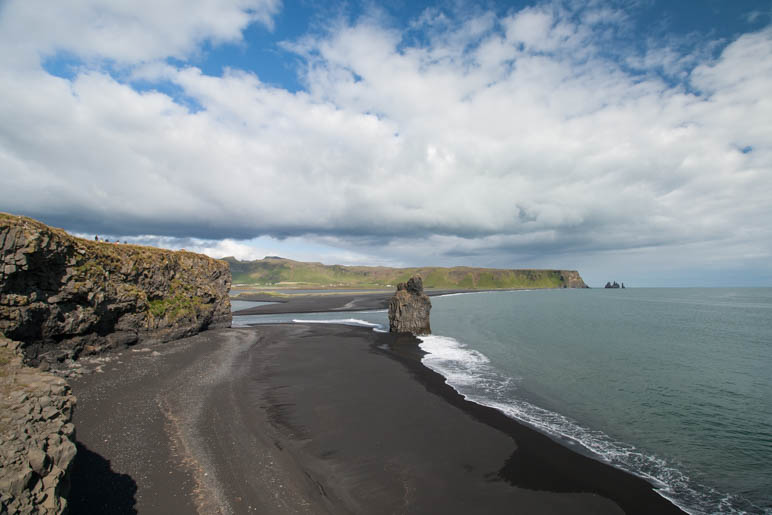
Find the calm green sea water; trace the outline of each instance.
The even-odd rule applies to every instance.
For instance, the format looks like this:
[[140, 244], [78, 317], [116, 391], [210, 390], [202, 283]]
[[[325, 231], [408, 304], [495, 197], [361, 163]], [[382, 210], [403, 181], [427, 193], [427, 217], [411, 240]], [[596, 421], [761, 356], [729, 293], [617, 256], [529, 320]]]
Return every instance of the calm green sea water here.
[[[472, 400], [496, 408], [547, 433], [574, 448], [653, 480], [661, 493], [692, 513], [739, 512], [772, 513], [772, 289], [689, 289], [561, 290], [477, 293], [433, 298], [432, 323], [434, 335], [424, 339], [425, 364], [443, 374], [454, 388]], [[371, 323], [386, 324], [384, 311], [344, 315]], [[296, 316], [305, 319], [342, 318], [340, 313]]]
[[[461, 392], [531, 422], [549, 433], [575, 439], [608, 461], [661, 482], [661, 492], [692, 512], [772, 511], [772, 289], [595, 289], [488, 293], [439, 298], [433, 301], [432, 324], [435, 333], [455, 340], [436, 343], [435, 366], [445, 371]], [[462, 352], [442, 349], [457, 344]]]

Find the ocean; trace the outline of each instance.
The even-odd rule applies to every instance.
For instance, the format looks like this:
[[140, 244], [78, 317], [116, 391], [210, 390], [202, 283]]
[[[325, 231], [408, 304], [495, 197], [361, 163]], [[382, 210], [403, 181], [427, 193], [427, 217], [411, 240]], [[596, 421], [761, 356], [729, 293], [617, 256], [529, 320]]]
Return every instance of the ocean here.
[[[628, 288], [620, 289], [501, 291], [432, 297], [431, 323], [434, 335], [422, 338], [423, 364], [445, 376], [449, 384], [468, 399], [492, 407], [547, 434], [574, 449], [651, 480], [660, 493], [690, 513], [772, 513], [772, 288], [729, 289]], [[236, 317], [235, 323], [303, 321], [345, 323], [387, 329], [386, 311]]]

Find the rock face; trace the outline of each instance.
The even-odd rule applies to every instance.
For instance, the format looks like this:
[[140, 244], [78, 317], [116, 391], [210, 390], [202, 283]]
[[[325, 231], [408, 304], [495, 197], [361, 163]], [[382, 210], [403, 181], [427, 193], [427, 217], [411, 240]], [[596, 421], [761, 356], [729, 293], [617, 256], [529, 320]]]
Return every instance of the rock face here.
[[562, 283], [562, 288], [589, 288], [583, 280], [580, 275], [578, 271], [574, 270], [560, 270], [560, 279]]
[[389, 300], [389, 332], [404, 333], [411, 333], [415, 335], [425, 335], [431, 333], [430, 320], [431, 303], [429, 298], [423, 291], [423, 284], [421, 276], [415, 275], [405, 283], [399, 283], [395, 295]]
[[7, 337], [21, 342], [26, 362], [34, 366], [43, 361], [54, 363], [76, 358], [82, 353], [94, 353], [110, 348], [149, 340], [167, 341], [191, 335], [207, 328], [229, 327], [231, 323], [229, 292], [232, 278], [227, 263], [185, 251], [175, 252], [149, 247], [85, 240], [28, 218], [0, 213], [0, 331]]
[[64, 379], [38, 369], [24, 366], [19, 348], [21, 343], [8, 340], [0, 335], [0, 513], [25, 513], [60, 514], [66, 512], [67, 504], [66, 497], [69, 491], [69, 470], [76, 453], [74, 438], [75, 429], [71, 421], [75, 399]]

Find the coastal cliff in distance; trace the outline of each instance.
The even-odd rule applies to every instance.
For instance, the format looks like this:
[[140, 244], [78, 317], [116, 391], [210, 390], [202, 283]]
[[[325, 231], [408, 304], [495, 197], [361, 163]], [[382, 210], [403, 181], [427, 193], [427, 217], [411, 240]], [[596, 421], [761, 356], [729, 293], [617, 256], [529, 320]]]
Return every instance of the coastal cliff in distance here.
[[388, 312], [389, 324], [389, 331], [397, 333], [411, 333], [417, 336], [431, 334], [430, 319], [431, 301], [423, 290], [422, 278], [417, 275], [412, 277], [405, 283], [398, 284], [396, 294], [390, 299]]
[[231, 323], [229, 292], [232, 278], [227, 263], [187, 251], [172, 251], [142, 246], [92, 241], [72, 236], [65, 232], [29, 218], [0, 213], [0, 331], [8, 338], [22, 342], [22, 351], [28, 364], [36, 365], [43, 361], [54, 363], [115, 347], [134, 344], [143, 341], [167, 341], [191, 335], [208, 328], [229, 327]]
[[261, 260], [241, 261], [231, 257], [223, 258], [230, 264], [234, 284], [281, 287], [340, 288], [392, 288], [399, 283], [406, 282], [414, 275], [421, 275], [425, 288], [446, 289], [587, 288], [578, 271], [572, 270], [504, 269], [468, 267], [438, 267], [398, 268], [363, 266], [326, 265], [319, 263], [301, 262], [273, 256]]

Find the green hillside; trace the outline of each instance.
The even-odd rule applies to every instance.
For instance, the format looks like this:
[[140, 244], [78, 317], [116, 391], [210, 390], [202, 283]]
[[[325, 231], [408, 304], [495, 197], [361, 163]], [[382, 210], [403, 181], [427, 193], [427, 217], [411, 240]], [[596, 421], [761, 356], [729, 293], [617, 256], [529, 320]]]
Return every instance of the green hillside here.
[[542, 288], [577, 288], [586, 287], [578, 272], [569, 270], [515, 270], [463, 267], [446, 268], [442, 267], [399, 268], [333, 265], [302, 262], [276, 257], [267, 257], [261, 260], [240, 261], [228, 256], [225, 260], [230, 264], [234, 284], [291, 288], [394, 288], [397, 283], [406, 281], [416, 272], [423, 277], [425, 288], [450, 289]]

